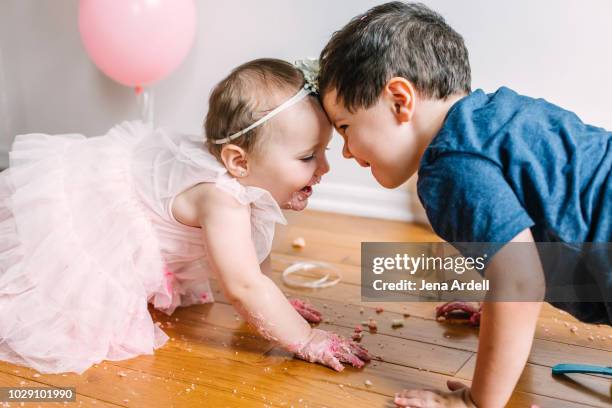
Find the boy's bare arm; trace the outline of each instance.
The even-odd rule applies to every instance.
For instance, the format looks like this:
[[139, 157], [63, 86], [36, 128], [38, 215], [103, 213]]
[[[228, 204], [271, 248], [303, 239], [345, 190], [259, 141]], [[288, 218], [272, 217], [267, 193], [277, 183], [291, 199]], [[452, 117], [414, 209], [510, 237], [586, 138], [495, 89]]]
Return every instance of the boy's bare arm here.
[[[491, 279], [494, 286], [503, 285], [502, 289], [512, 297], [512, 289], [516, 290], [517, 299], [533, 300], [522, 302], [483, 302], [476, 369], [472, 383], [472, 398], [479, 407], [503, 407], [508, 401], [527, 362], [542, 304], [539, 300], [544, 298], [544, 275], [537, 250], [534, 245], [525, 244], [511, 248], [506, 246], [492, 259], [487, 272], [487, 277]], [[525, 229], [510, 242], [533, 243], [533, 238], [529, 229]]]
[[[505, 406], [513, 391], [528, 359], [541, 306], [539, 299], [543, 299], [545, 291], [544, 277], [538, 253], [535, 245], [524, 244], [519, 246], [504, 246], [490, 262], [485, 275], [490, 280], [492, 292], [499, 294], [503, 292], [504, 300], [511, 300], [513, 295], [525, 301], [514, 301], [483, 302], [477, 359], [471, 390], [456, 382], [448, 382], [452, 392], [415, 390], [404, 390], [396, 395], [395, 401], [398, 406], [445, 407], [459, 408], [476, 406], [480, 408], [500, 408]], [[533, 243], [533, 238], [528, 228], [517, 235], [511, 242]]]
[[[535, 245], [526, 244], [510, 248], [506, 246], [492, 259], [487, 271], [487, 277], [491, 279], [494, 294], [497, 286], [504, 285], [499, 289], [505, 291], [506, 296], [513, 296], [512, 289], [516, 290], [517, 298], [531, 301], [516, 301], [484, 302], [483, 306], [477, 360], [472, 386], [472, 398], [478, 407], [503, 407], [509, 399], [526, 364], [532, 344], [541, 305], [540, 301], [544, 296], [544, 275]], [[533, 238], [528, 228], [516, 236], [511, 242], [533, 243]]]
[[477, 361], [471, 391], [473, 400], [478, 407], [503, 407], [509, 399], [523, 370], [530, 352], [537, 320], [541, 306], [541, 302], [485, 302], [483, 306]]

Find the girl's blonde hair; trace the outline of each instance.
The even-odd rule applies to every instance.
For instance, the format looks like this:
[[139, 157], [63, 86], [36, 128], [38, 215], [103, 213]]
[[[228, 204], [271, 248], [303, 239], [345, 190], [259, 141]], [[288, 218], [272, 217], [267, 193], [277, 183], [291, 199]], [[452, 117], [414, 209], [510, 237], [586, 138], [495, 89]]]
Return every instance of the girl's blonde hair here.
[[[270, 101], [270, 95], [280, 90], [295, 92], [304, 85], [304, 77], [301, 71], [288, 62], [277, 59], [263, 58], [244, 63], [236, 68], [212, 90], [209, 100], [209, 108], [204, 123], [204, 129], [207, 141], [222, 139], [247, 127], [263, 116], [267, 111], [275, 108]], [[261, 140], [260, 134], [266, 125], [254, 128], [231, 142], [249, 153], [255, 150]], [[207, 143], [210, 153], [219, 159], [224, 144]]]

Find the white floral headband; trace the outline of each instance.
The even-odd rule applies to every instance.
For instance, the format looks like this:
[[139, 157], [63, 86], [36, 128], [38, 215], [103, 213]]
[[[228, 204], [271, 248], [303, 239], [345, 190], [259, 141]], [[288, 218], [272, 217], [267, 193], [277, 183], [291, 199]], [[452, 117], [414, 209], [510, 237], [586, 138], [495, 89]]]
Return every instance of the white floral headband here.
[[319, 64], [318, 59], [303, 59], [295, 62], [294, 66], [302, 72], [305, 80], [303, 88], [295, 95], [246, 128], [227, 137], [220, 139], [212, 140], [212, 144], [222, 144], [227, 143], [239, 137], [269, 120], [284, 110], [287, 109], [303, 99], [305, 97], [311, 94], [318, 94], [318, 86]]

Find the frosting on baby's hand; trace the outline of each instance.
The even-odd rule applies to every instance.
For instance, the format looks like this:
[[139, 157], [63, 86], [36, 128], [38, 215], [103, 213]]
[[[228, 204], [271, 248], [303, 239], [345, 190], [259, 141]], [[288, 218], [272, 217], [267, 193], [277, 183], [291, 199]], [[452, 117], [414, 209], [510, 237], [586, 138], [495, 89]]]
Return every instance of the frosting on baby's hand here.
[[294, 308], [304, 319], [310, 323], [320, 323], [322, 318], [322, 314], [317, 310], [310, 303], [297, 299], [290, 299], [289, 302]]
[[295, 354], [298, 358], [315, 363], [320, 363], [337, 371], [341, 371], [345, 368], [341, 363], [347, 363], [358, 368], [362, 368], [366, 362], [370, 361], [370, 356], [367, 350], [353, 341], [344, 338], [333, 333], [317, 329], [312, 329], [312, 333], [306, 343], [296, 347]]

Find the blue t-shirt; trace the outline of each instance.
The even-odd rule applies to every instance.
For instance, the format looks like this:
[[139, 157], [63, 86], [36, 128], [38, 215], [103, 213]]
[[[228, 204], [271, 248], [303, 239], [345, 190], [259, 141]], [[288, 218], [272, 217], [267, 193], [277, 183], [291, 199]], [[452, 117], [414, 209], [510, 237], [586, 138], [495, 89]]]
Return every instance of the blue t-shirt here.
[[503, 87], [491, 95], [477, 90], [455, 103], [449, 111], [442, 128], [425, 151], [418, 171], [418, 194], [435, 232], [448, 242], [494, 242], [505, 243], [529, 226], [536, 242], [560, 241], [565, 242], [607, 242], [612, 240], [612, 131], [584, 124], [575, 114], [543, 100], [522, 96], [507, 88]]
[[[489, 256], [526, 228], [530, 228], [535, 242], [560, 242], [571, 243], [612, 241], [612, 132], [585, 124], [574, 114], [542, 99], [535, 99], [521, 95], [503, 86], [493, 94], [486, 94], [481, 90], [476, 90], [453, 105], [449, 111], [442, 128], [426, 149], [420, 163], [417, 188], [419, 197], [435, 232], [448, 242], [469, 242], [500, 243], [487, 247]], [[603, 293], [612, 292], [612, 273], [609, 266], [598, 269], [596, 280]], [[584, 320], [589, 312], [584, 304], [583, 311], [567, 310]], [[607, 301], [605, 313], [612, 322], [612, 303]]]

